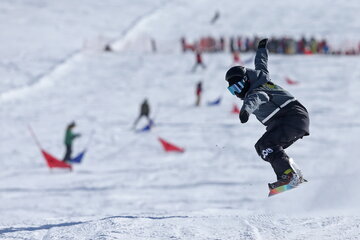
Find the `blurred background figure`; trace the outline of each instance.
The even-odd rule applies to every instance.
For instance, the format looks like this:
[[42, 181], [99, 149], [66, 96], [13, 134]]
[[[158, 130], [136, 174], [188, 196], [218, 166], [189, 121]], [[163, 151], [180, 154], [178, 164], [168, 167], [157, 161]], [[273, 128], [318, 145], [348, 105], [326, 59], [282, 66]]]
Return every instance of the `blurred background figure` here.
[[112, 52], [113, 51], [110, 44], [106, 44], [104, 48], [104, 51], [107, 52]]
[[149, 118], [150, 111], [150, 107], [148, 103], [148, 100], [145, 98], [140, 107], [140, 113], [138, 117], [135, 121], [133, 127], [133, 129], [135, 129], [137, 124], [138, 124], [139, 121], [143, 116], [147, 118], [149, 125], [152, 123], [150, 117]]
[[74, 121], [69, 124], [68, 125], [66, 129], [64, 142], [66, 149], [65, 155], [63, 159], [64, 162], [68, 161], [71, 159], [72, 149], [72, 144], [75, 138], [82, 136], [80, 134], [76, 134], [72, 132], [73, 128], [77, 125], [76, 124]]
[[196, 85], [196, 92], [195, 90], [196, 96], [196, 101], [195, 106], [199, 106], [201, 101], [202, 89], [202, 83], [200, 80]]
[[204, 69], [206, 69], [206, 67], [204, 63], [203, 62], [202, 56], [200, 51], [196, 51], [195, 58], [196, 56], [196, 61], [192, 69], [192, 72], [195, 72], [197, 68], [198, 65], [199, 67], [199, 65]]
[[243, 64], [241, 62], [240, 55], [238, 51], [234, 51], [232, 54], [233, 58], [233, 62], [234, 66], [236, 64]]
[[155, 39], [151, 38], [151, 48], [153, 53], [156, 53], [157, 51], [157, 47]]
[[211, 20], [210, 23], [212, 24], [217, 23], [215, 22], [219, 19], [220, 15], [220, 12], [217, 10], [214, 14], [214, 15]]

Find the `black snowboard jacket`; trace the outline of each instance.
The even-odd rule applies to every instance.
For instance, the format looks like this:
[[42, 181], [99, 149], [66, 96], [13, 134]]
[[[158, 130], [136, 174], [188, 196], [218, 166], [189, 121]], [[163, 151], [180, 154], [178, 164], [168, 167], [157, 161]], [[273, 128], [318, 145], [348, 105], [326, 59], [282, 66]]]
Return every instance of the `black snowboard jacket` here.
[[309, 135], [309, 117], [307, 109], [291, 94], [287, 91], [271, 81], [267, 67], [268, 57], [268, 50], [265, 48], [259, 48], [256, 53], [255, 62], [255, 70], [246, 68], [246, 70], [250, 84], [248, 92], [246, 93], [241, 111], [245, 111], [250, 114], [254, 114], [259, 121], [266, 126], [268, 131], [276, 127], [283, 125], [288, 125], [305, 132], [305, 135]]

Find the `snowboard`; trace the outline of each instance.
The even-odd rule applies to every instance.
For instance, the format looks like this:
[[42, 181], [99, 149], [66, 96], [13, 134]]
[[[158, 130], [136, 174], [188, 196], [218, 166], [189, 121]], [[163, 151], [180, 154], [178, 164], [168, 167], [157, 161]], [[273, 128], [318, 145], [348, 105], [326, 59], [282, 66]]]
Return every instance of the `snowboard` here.
[[308, 181], [305, 179], [304, 178], [301, 171], [292, 158], [290, 158], [289, 161], [290, 165], [295, 172], [300, 178], [300, 183], [296, 185], [288, 184], [281, 186], [278, 187], [273, 189], [269, 189], [269, 192], [268, 197], [270, 197], [283, 192], [293, 189], [297, 187], [301, 184]]
[[273, 189], [270, 189], [268, 196], [269, 197], [270, 197], [277, 194], [293, 189], [297, 187], [302, 183], [307, 181], [308, 180], [304, 179], [299, 184], [295, 186], [290, 184], [288, 184], [281, 186], [278, 187]]

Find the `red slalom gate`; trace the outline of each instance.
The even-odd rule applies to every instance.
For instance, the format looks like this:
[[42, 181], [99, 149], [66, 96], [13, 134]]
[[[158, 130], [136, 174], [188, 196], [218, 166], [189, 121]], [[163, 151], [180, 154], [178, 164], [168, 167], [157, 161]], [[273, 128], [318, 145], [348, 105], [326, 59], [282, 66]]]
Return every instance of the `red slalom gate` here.
[[183, 153], [185, 151], [184, 148], [181, 148], [159, 137], [158, 139], [161, 143], [163, 147], [166, 152], [178, 152]]

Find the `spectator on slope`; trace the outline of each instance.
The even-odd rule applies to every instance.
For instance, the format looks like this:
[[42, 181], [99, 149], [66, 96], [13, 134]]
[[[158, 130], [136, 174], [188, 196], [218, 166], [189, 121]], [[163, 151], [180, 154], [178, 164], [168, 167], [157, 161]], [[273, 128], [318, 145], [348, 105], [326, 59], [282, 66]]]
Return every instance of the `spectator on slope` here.
[[112, 52], [113, 50], [110, 44], [106, 44], [104, 48], [104, 51], [107, 52]]
[[225, 49], [225, 41], [224, 37], [220, 37], [219, 44], [219, 49], [218, 47], [217, 51], [224, 51]]
[[188, 50], [190, 51], [194, 51], [195, 47], [194, 45], [190, 44], [188, 44], [184, 36], [183, 38], [182, 36], [181, 41], [182, 51], [185, 52]]
[[277, 177], [277, 181], [273, 183], [269, 183], [269, 188], [272, 189], [287, 184], [297, 185], [304, 181], [301, 172], [296, 170], [289, 157], [284, 150], [300, 138], [309, 135], [309, 116], [306, 109], [295, 97], [285, 90], [271, 81], [267, 65], [268, 60], [267, 39], [264, 39], [259, 42], [255, 60], [255, 70], [246, 68], [241, 66], [234, 66], [227, 71], [225, 78], [229, 85], [228, 90], [234, 95], [243, 100], [243, 104], [239, 116], [241, 123], [247, 123], [250, 114], [254, 114], [259, 121], [266, 126], [266, 132], [258, 141], [254, 146], [259, 156], [264, 160], [270, 163]]
[[75, 126], [76, 126], [75, 122], [71, 122], [67, 127], [66, 129], [64, 142], [66, 149], [65, 155], [63, 159], [64, 162], [71, 160], [72, 148], [72, 146], [74, 139], [81, 136], [80, 134], [74, 134], [72, 131]]
[[328, 54], [329, 50], [329, 47], [326, 40], [324, 38], [318, 45], [318, 52], [324, 54]]
[[203, 62], [202, 56], [200, 51], [196, 51], [195, 58], [196, 56], [196, 61], [192, 69], [192, 72], [196, 72], [195, 71], [199, 65], [204, 69], [206, 69], [206, 67], [204, 63]]
[[195, 106], [199, 106], [201, 101], [202, 89], [202, 83], [203, 82], [199, 81], [196, 86], [196, 92], [195, 90], [196, 95], [196, 99]]
[[157, 51], [157, 47], [155, 39], [151, 38], [150, 42], [151, 40], [151, 48], [153, 53], [156, 53]]
[[246, 37], [245, 42], [245, 52], [251, 51], [250, 50], [250, 44], [251, 46], [250, 42], [250, 38]]
[[139, 121], [142, 117], [146, 117], [150, 126], [151, 122], [151, 120], [149, 116], [150, 112], [150, 107], [148, 103], [148, 100], [145, 98], [140, 107], [140, 113], [138, 117], [135, 121], [133, 127], [133, 129], [135, 129]]
[[318, 44], [315, 38], [313, 36], [310, 40], [310, 49], [313, 54], [317, 53], [318, 48]]
[[231, 53], [235, 52], [235, 40], [232, 36], [229, 41], [229, 48]]
[[305, 52], [305, 47], [306, 49], [307, 43], [306, 38], [303, 36], [298, 42], [298, 49], [297, 53], [302, 54]]
[[213, 24], [218, 20], [220, 16], [220, 12], [217, 10], [211, 20], [210, 23]]
[[242, 48], [243, 44], [242, 37], [239, 36], [237, 39], [237, 50], [238, 52], [242, 52], [243, 50], [243, 46]]
[[182, 51], [185, 52], [186, 52], [187, 48], [186, 47], [186, 41], [184, 37], [182, 37], [181, 40]]

